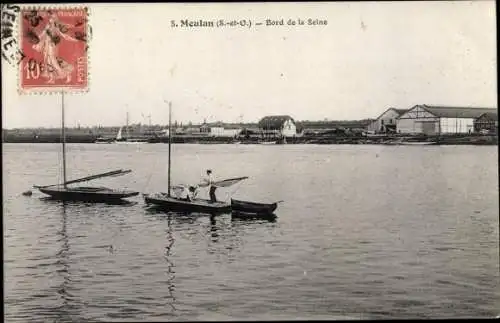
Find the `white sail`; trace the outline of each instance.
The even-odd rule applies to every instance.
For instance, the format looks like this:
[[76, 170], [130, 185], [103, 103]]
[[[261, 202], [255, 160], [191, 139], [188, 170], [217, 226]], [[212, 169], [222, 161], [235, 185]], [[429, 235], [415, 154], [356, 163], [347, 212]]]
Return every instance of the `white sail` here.
[[[245, 176], [245, 177], [232, 178], [214, 182], [213, 185], [213, 186], [218, 187], [228, 187], [233, 185], [239, 182], [248, 178], [248, 177]], [[209, 186], [209, 184], [207, 183], [203, 183], [198, 186], [203, 187]]]
[[121, 126], [117, 134], [116, 139], [117, 140], [121, 140], [122, 138], [122, 128]]

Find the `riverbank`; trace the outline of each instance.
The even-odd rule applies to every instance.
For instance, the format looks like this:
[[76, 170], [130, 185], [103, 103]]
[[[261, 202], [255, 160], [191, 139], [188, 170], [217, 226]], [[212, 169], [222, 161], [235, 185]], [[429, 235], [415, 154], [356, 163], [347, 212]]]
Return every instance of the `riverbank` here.
[[[375, 144], [394, 145], [417, 144], [454, 145], [498, 145], [498, 135], [466, 134], [462, 135], [458, 134], [438, 136], [405, 136], [404, 135], [389, 135], [365, 136], [360, 135], [350, 136], [333, 135], [325, 136], [312, 135], [286, 138], [286, 142], [276, 140], [277, 145], [281, 143], [291, 144]], [[259, 144], [263, 143], [262, 139], [257, 137], [241, 138], [224, 137], [179, 135], [172, 138], [172, 142], [178, 144], [184, 143], [189, 144]], [[4, 134], [3, 138], [3, 143], [60, 143], [60, 136], [57, 134], [32, 135], [28, 134]], [[94, 143], [98, 137], [88, 134], [70, 134], [66, 136], [66, 143]], [[151, 137], [147, 139], [149, 144], [158, 143], [168, 143], [168, 137]], [[268, 139], [264, 143], [272, 143], [274, 139]]]

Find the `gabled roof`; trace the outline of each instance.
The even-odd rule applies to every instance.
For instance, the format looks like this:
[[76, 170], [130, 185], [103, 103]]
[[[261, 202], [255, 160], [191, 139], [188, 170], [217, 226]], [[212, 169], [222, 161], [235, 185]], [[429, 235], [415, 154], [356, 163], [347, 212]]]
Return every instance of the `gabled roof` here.
[[282, 127], [284, 123], [288, 120], [293, 120], [291, 121], [295, 122], [294, 119], [287, 115], [277, 115], [275, 116], [267, 116], [263, 118], [259, 121], [258, 126], [263, 129], [278, 129]]
[[487, 112], [482, 114], [477, 118], [479, 119], [483, 119], [494, 120], [498, 120], [498, 113], [496, 112]]
[[382, 116], [386, 113], [391, 110], [394, 110], [397, 114], [398, 112], [398, 116], [400, 116], [408, 111], [408, 109], [398, 109], [391, 107], [386, 110], [381, 114], [374, 120], [373, 121], [373, 122], [376, 121]]
[[438, 117], [451, 118], [477, 118], [485, 113], [497, 113], [497, 108], [472, 107], [458, 107], [440, 106], [423, 105], [419, 106], [426, 110], [434, 115]]

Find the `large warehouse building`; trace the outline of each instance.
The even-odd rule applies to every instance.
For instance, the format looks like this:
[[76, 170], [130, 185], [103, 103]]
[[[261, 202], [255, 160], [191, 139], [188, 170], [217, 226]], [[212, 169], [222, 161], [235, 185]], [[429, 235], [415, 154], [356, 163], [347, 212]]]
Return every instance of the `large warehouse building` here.
[[418, 134], [426, 134], [430, 135], [435, 134], [468, 133], [474, 132], [474, 121], [485, 113], [497, 113], [497, 109], [493, 108], [456, 107], [421, 105], [416, 105], [400, 116], [397, 120], [397, 130], [399, 133]]

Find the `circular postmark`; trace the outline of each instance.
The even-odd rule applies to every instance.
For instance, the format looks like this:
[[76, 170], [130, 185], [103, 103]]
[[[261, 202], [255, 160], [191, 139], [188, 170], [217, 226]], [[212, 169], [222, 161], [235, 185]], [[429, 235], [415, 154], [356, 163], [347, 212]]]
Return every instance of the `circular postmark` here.
[[1, 54], [2, 58], [7, 62], [12, 65], [17, 65], [23, 60], [25, 56], [23, 52], [20, 48], [20, 45], [16, 35], [15, 29], [18, 23], [19, 18], [21, 9], [20, 5], [8, 4], [2, 4], [0, 12], [1, 12], [1, 28], [0, 32], [1, 36]]

